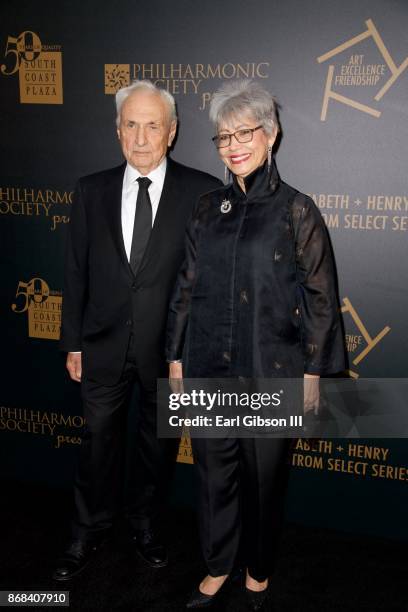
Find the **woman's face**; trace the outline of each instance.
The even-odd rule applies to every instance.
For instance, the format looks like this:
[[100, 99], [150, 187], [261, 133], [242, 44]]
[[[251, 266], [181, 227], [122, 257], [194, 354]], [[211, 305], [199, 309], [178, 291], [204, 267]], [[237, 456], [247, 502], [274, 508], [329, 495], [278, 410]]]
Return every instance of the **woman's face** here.
[[[262, 128], [253, 132], [253, 139], [249, 142], [241, 143], [232, 135], [229, 146], [218, 149], [221, 159], [233, 174], [242, 179], [250, 174], [264, 163], [267, 157], [267, 152], [268, 146], [272, 146], [276, 138], [276, 131], [269, 137]], [[242, 116], [236, 117], [232, 117], [227, 121], [218, 125], [218, 137], [222, 134], [232, 134], [237, 131], [252, 128], [258, 127], [258, 125], [251, 115]]]

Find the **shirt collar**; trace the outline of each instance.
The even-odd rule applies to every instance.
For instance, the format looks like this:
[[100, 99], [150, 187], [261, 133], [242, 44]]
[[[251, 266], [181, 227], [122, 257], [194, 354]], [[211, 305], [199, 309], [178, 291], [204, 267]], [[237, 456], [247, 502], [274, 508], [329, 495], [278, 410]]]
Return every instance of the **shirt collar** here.
[[[167, 166], [167, 159], [165, 156], [160, 164], [146, 176], [151, 180], [153, 184], [163, 185]], [[142, 176], [140, 172], [135, 168], [128, 163], [125, 170], [125, 184], [127, 189], [131, 189], [137, 179]]]

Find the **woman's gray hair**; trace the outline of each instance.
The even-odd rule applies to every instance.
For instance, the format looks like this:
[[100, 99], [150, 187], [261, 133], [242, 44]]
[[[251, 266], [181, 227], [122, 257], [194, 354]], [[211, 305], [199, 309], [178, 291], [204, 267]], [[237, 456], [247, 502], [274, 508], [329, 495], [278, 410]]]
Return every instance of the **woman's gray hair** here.
[[227, 122], [233, 117], [239, 117], [249, 115], [258, 123], [262, 126], [267, 135], [271, 135], [275, 130], [280, 131], [280, 127], [278, 115], [278, 110], [279, 106], [276, 98], [272, 95], [257, 82], [245, 79], [226, 82], [213, 95], [210, 104], [209, 116], [211, 120], [217, 128], [223, 122]]
[[122, 106], [126, 99], [136, 91], [147, 91], [160, 96], [167, 106], [168, 108], [169, 122], [177, 121], [177, 115], [175, 99], [167, 90], [157, 87], [155, 84], [148, 80], [135, 80], [130, 86], [124, 87], [118, 90], [115, 97], [117, 115], [116, 118], [116, 125], [119, 127]]

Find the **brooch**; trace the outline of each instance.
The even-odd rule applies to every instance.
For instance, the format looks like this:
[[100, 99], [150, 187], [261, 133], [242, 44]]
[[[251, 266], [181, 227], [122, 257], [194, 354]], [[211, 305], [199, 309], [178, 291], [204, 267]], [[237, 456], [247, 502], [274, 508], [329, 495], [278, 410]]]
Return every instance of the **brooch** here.
[[230, 212], [231, 208], [231, 202], [228, 200], [224, 199], [221, 204], [220, 211], [221, 209], [221, 213], [225, 213], [223, 214]]

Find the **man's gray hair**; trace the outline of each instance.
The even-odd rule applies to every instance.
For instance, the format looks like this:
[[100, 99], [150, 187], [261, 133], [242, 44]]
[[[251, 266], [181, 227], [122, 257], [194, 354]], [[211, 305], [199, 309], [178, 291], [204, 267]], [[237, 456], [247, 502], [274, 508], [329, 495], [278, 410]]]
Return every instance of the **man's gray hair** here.
[[209, 116], [217, 129], [222, 122], [228, 122], [232, 117], [251, 116], [256, 122], [262, 126], [266, 134], [270, 135], [277, 129], [278, 133], [280, 129], [278, 115], [278, 103], [275, 97], [262, 87], [258, 82], [247, 79], [225, 82], [212, 97], [210, 104]]
[[155, 84], [148, 80], [135, 80], [130, 86], [124, 87], [118, 90], [115, 97], [117, 114], [116, 119], [116, 125], [119, 127], [122, 106], [126, 99], [136, 91], [146, 91], [160, 96], [167, 106], [168, 108], [169, 122], [177, 121], [177, 115], [175, 99], [167, 90], [157, 87]]

